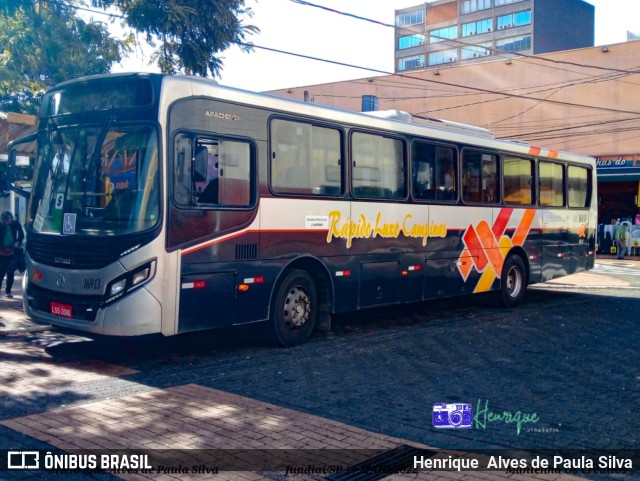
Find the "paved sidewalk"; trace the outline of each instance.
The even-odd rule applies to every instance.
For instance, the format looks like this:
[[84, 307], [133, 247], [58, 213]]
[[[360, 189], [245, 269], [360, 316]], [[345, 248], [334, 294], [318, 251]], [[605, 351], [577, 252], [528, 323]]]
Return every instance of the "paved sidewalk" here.
[[22, 279], [23, 275], [16, 272], [15, 277], [15, 281], [12, 290], [13, 298], [8, 298], [3, 295], [0, 299], [0, 336], [25, 333], [30, 332], [37, 332], [47, 330], [51, 326], [40, 325], [33, 322], [28, 319], [24, 312], [22, 302], [23, 291], [22, 290]]
[[[273, 466], [275, 453], [269, 450], [293, 450], [282, 456], [292, 464], [283, 469], [306, 471], [292, 474], [300, 481], [325, 479], [327, 473], [316, 473], [331, 466], [350, 467], [371, 458], [373, 453], [387, 453], [395, 448], [411, 446], [429, 451], [430, 447], [368, 431], [331, 420], [225, 392], [193, 384], [188, 384], [165, 389], [153, 390], [131, 396], [67, 408], [54, 409], [48, 412], [2, 421], [1, 425], [63, 450], [131, 449], [136, 450], [193, 450], [193, 458], [184, 452], [167, 454], [175, 464], [177, 455], [183, 457], [179, 465], [182, 472], [175, 472], [168, 466], [164, 470], [156, 464], [150, 473], [122, 473], [117, 476], [126, 480], [225, 480], [250, 481], [265, 479], [275, 481], [286, 479], [281, 470], [269, 472], [269, 467], [261, 472], [234, 470], [222, 471], [216, 474], [193, 473], [194, 460], [206, 456], [222, 456], [218, 450], [239, 450], [233, 454], [224, 454], [223, 466], [255, 466], [257, 461]], [[440, 481], [482, 479], [487, 480], [512, 479], [520, 481], [537, 480], [575, 481], [581, 479], [567, 474], [553, 473], [520, 474], [503, 471], [455, 471], [423, 471], [364, 479], [419, 479]], [[450, 455], [466, 457], [464, 453], [442, 451], [433, 456], [446, 460]], [[294, 464], [296, 459], [305, 461]], [[314, 465], [313, 459], [321, 459]]]

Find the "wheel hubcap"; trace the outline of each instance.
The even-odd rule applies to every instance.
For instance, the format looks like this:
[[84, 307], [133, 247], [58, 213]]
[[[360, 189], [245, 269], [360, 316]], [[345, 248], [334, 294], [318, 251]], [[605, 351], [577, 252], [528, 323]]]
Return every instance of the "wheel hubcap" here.
[[514, 267], [509, 272], [507, 278], [507, 289], [511, 297], [517, 297], [522, 287], [522, 278], [518, 269]]
[[283, 313], [286, 325], [291, 328], [297, 328], [305, 324], [308, 320], [311, 306], [309, 297], [304, 289], [300, 286], [296, 286], [290, 290], [285, 300]]

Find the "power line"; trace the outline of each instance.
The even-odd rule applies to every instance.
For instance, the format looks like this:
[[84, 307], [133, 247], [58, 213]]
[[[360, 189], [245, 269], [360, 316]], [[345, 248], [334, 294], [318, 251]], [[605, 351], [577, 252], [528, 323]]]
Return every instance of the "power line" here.
[[394, 73], [374, 68], [359, 66], [353, 64], [306, 55], [258, 45], [251, 43], [243, 43], [242, 45], [263, 50], [292, 56], [309, 60], [319, 61], [340, 66], [388, 75], [394, 75], [401, 78], [404, 78], [453, 87], [472, 90], [484, 93], [514, 98], [530, 100], [538, 102], [542, 100], [547, 103], [572, 107], [581, 108], [627, 114], [640, 115], [640, 112], [615, 109], [604, 107], [553, 100], [547, 99], [547, 100], [525, 95], [514, 94], [503, 91], [499, 91], [477, 87], [458, 84], [430, 79], [426, 79], [405, 74]]

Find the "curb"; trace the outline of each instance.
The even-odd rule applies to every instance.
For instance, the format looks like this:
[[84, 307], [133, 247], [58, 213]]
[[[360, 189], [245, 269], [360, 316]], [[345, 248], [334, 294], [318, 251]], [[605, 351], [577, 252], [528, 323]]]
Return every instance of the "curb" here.
[[603, 285], [589, 286], [572, 284], [550, 283], [540, 283], [533, 285], [527, 286], [527, 289], [545, 288], [560, 289], [570, 289], [593, 290], [611, 289], [620, 290], [640, 290], [640, 287], [634, 286], [617, 286]]

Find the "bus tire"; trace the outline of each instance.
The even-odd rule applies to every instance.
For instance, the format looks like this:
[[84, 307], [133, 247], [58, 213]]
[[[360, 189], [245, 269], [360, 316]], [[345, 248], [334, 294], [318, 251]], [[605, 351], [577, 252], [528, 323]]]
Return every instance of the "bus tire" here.
[[521, 257], [517, 255], [509, 255], [503, 266], [501, 280], [501, 291], [502, 301], [505, 307], [515, 307], [522, 303], [525, 296], [527, 284], [527, 278], [525, 265]]
[[279, 344], [285, 347], [289, 347], [303, 343], [309, 338], [314, 328], [318, 313], [318, 299], [316, 287], [312, 278], [305, 270], [292, 269], [285, 272], [274, 297], [271, 322], [274, 340]]

